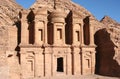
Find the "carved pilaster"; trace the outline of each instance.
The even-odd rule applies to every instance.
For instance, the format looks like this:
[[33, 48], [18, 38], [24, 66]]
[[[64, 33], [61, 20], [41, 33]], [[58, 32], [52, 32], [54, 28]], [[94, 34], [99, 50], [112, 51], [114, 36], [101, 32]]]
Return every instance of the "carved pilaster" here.
[[28, 26], [27, 17], [26, 19], [27, 15], [27, 12], [23, 12], [21, 22], [21, 45], [23, 45], [28, 44]]
[[94, 41], [94, 28], [90, 23], [90, 45], [95, 46]]
[[83, 24], [81, 26], [81, 46], [82, 46], [86, 45], [84, 43], [84, 35]]

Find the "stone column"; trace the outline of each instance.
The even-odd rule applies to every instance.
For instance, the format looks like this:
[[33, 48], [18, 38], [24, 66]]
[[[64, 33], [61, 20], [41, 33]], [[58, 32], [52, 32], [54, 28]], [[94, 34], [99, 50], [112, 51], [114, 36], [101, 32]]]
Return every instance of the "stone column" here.
[[84, 43], [84, 35], [83, 24], [81, 26], [81, 46], [82, 46], [86, 45]]
[[62, 36], [63, 40], [63, 44], [65, 44], [65, 24], [67, 23], [63, 23], [62, 34], [63, 38]]
[[92, 51], [91, 54], [92, 55], [91, 60], [91, 74], [95, 74], [95, 51]]
[[92, 27], [90, 23], [90, 45], [94, 45], [94, 28], [93, 25]]
[[55, 75], [54, 74], [54, 64], [55, 62], [54, 59], [55, 61], [53, 53], [51, 53], [51, 76]]
[[81, 68], [80, 63], [81, 65], [80, 60], [80, 49], [78, 48], [72, 48], [72, 74], [75, 75], [81, 75]]
[[51, 76], [51, 57], [52, 59], [50, 52], [46, 51], [45, 52], [45, 76]]
[[74, 55], [73, 53], [74, 57], [74, 75], [80, 75], [80, 55], [78, 50], [77, 52], [78, 48], [77, 47], [74, 51]]
[[72, 75], [72, 62], [71, 64], [72, 60], [72, 56], [71, 52], [68, 52], [67, 57], [67, 75]]
[[35, 77], [43, 77], [44, 75], [44, 63], [43, 60], [44, 62], [43, 57], [43, 51], [39, 51], [38, 53], [38, 50], [35, 54]]
[[35, 20], [35, 44], [39, 44], [38, 39], [38, 32], [37, 34], [38, 31], [38, 27], [37, 29], [38, 24], [36, 23], [39, 21]]
[[47, 39], [48, 39], [47, 34], [47, 20], [45, 20], [44, 23], [44, 36], [45, 34], [44, 39], [44, 43], [47, 44], [48, 44]]
[[65, 55], [64, 58], [63, 65], [63, 69], [66, 76], [67, 74], [67, 55]]
[[23, 13], [21, 21], [21, 44], [23, 45], [28, 44], [28, 37], [29, 39], [28, 34], [28, 24], [27, 20], [26, 16], [27, 18], [27, 13]]
[[41, 76], [44, 76], [44, 60], [43, 49], [40, 53], [39, 51], [40, 55], [39, 53], [39, 57], [40, 63], [39, 61], [40, 65], [40, 68], [41, 72], [40, 70]]
[[54, 53], [53, 56], [53, 63], [52, 61], [53, 67], [53, 76], [55, 76], [57, 72], [57, 57]]
[[81, 69], [82, 67], [81, 74], [84, 75], [84, 52], [86, 52], [82, 50], [81, 55], [81, 59], [82, 63], [81, 66], [82, 66]]
[[74, 46], [75, 42], [75, 34], [74, 29], [74, 25], [73, 23], [72, 30], [72, 35], [73, 39], [71, 40], [73, 41], [72, 43]]
[[20, 73], [21, 78], [24, 78], [22, 79], [27, 78], [27, 73], [25, 69], [26, 69], [26, 63], [25, 59], [26, 61], [25, 57], [26, 59], [26, 55], [25, 51], [21, 51], [20, 54], [21, 60], [20, 58], [21, 68], [21, 75]]
[[53, 23], [53, 44], [55, 45], [57, 43], [56, 36], [57, 36], [56, 33], [57, 32], [56, 29], [57, 31], [56, 27], [56, 23]]
[[35, 59], [34, 57], [35, 60], [34, 65], [35, 63], [35, 68], [34, 69], [35, 73], [35, 77], [38, 77], [39, 75], [39, 71], [37, 70], [39, 70], [38, 57], [39, 57], [37, 52], [35, 52]]

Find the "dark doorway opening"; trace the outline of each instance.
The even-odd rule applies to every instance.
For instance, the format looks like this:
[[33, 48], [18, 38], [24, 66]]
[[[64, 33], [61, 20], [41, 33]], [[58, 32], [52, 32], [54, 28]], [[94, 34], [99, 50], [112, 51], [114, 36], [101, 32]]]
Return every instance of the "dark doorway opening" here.
[[57, 72], [63, 72], [64, 71], [63, 68], [63, 58], [61, 57], [59, 58], [57, 58]]

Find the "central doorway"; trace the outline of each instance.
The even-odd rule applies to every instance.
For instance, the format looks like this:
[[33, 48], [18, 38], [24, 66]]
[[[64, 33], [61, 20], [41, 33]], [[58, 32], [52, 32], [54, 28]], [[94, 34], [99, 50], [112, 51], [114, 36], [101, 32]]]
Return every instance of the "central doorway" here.
[[63, 57], [59, 57], [61, 58], [57, 58], [57, 72], [64, 72], [63, 65]]

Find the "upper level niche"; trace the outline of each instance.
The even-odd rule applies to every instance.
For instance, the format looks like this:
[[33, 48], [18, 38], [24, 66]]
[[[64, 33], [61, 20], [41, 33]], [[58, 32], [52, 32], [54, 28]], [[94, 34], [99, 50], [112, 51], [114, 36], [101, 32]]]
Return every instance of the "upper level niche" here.
[[90, 29], [89, 16], [88, 16], [83, 20], [84, 24], [83, 28], [84, 34], [84, 43], [85, 45], [89, 45], [90, 43]]
[[34, 34], [35, 36], [34, 32], [35, 22], [34, 23], [35, 16], [34, 12], [31, 10], [27, 17], [28, 24], [29, 36], [29, 44], [34, 44]]

